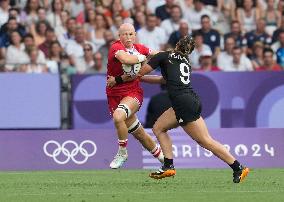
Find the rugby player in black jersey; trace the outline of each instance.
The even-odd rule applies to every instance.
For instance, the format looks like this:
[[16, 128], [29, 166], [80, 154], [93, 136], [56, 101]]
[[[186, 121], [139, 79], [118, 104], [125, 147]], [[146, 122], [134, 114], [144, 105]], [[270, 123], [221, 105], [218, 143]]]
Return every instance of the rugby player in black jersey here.
[[[176, 173], [173, 162], [172, 142], [170, 137], [167, 133], [168, 130], [181, 126], [186, 133], [201, 146], [209, 150], [215, 155], [228, 164], [233, 170], [233, 183], [239, 183], [246, 177], [249, 172], [249, 169], [241, 165], [229, 152], [224, 146], [212, 138], [209, 133], [206, 125], [203, 119], [200, 115], [201, 111], [201, 104], [199, 98], [192, 88], [190, 80], [191, 76], [191, 68], [188, 56], [193, 50], [195, 45], [194, 40], [191, 36], [186, 36], [178, 42], [174, 50], [170, 51], [161, 52], [153, 56], [148, 63], [143, 66], [138, 75], [140, 76], [142, 81], [150, 83], [165, 83], [173, 106], [170, 108], [161, 115], [153, 126], [153, 132], [156, 136], [160, 144], [165, 157], [164, 159], [164, 163], [160, 169], [150, 174], [150, 178], [161, 179], [167, 177], [174, 176]], [[160, 67], [162, 76], [143, 76], [146, 74], [157, 68]]]

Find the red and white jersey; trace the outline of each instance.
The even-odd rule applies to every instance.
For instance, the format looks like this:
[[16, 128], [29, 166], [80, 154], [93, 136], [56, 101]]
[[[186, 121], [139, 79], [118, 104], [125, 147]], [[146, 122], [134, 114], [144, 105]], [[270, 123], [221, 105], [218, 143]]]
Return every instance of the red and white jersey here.
[[[115, 55], [119, 50], [123, 50], [130, 53], [131, 54], [136, 54], [134, 55], [141, 54], [147, 56], [151, 53], [151, 49], [150, 49], [145, 46], [141, 44], [134, 44], [132, 49], [126, 49], [119, 39], [117, 41], [112, 44], [109, 50], [108, 57], [107, 72], [107, 76], [114, 76], [114, 77], [118, 76], [123, 75], [122, 63], [115, 57]], [[129, 91], [130, 92], [136, 89], [140, 89], [139, 80], [137, 79], [134, 80], [129, 82], [121, 83], [123, 84], [118, 84], [111, 88], [107, 87], [106, 90], [107, 95], [111, 96], [120, 95], [125, 93]]]

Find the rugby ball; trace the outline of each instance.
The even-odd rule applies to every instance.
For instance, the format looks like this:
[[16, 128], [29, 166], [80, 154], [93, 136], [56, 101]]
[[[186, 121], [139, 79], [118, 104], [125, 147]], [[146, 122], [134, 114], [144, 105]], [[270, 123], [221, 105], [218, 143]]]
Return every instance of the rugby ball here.
[[135, 64], [131, 64], [133, 65], [127, 64], [122, 64], [122, 68], [125, 74], [132, 76], [134, 76], [138, 74], [140, 70], [142, 65], [140, 64], [142, 63], [139, 63]]

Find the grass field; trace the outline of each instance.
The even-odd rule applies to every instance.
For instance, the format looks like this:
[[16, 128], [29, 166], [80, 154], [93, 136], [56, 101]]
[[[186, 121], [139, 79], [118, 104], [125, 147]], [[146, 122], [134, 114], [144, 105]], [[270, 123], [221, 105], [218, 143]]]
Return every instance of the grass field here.
[[256, 169], [252, 170], [244, 182], [240, 184], [232, 184], [232, 171], [228, 169], [222, 170], [218, 169], [190, 169], [186, 170], [178, 169], [176, 178], [170, 178], [157, 181], [149, 178], [148, 175], [149, 170], [125, 170], [80, 171], [24, 172], [0, 172], [0, 202], [11, 202], [15, 201], [20, 202], [24, 201], [33, 202], [47, 201], [90, 202], [138, 202], [142, 201], [165, 202], [177, 202], [182, 201], [203, 202], [232, 202], [236, 201], [241, 202], [284, 202], [284, 169]]

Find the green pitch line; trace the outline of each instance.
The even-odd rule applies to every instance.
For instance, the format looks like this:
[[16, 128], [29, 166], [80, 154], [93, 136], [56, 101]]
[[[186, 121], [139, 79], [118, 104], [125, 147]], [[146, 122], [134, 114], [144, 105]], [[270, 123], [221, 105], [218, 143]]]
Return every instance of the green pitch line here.
[[0, 202], [34, 202], [49, 201], [54, 202], [58, 201], [63, 202], [134, 202], [184, 202], [236, 202], [284, 202], [284, 169], [256, 169], [252, 170], [244, 182], [240, 184], [232, 184], [232, 171], [228, 169], [221, 170], [219, 169], [188, 169], [186, 170], [178, 169], [176, 177], [157, 181], [148, 177], [149, 170], [122, 170], [85, 171], [17, 172], [0, 172]]

